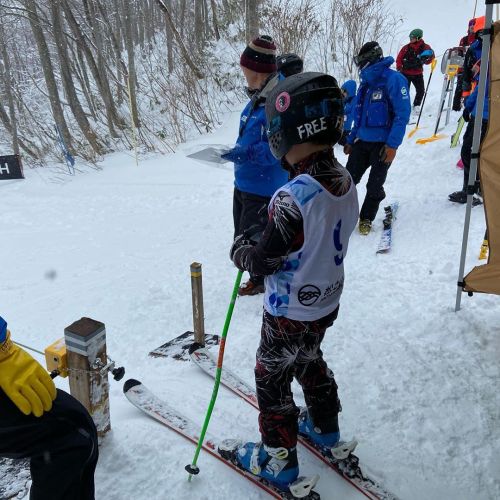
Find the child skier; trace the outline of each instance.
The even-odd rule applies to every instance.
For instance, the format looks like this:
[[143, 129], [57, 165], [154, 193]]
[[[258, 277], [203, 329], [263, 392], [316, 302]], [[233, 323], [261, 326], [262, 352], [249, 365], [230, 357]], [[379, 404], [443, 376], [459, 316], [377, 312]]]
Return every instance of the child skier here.
[[[334, 77], [325, 74], [308, 72], [291, 76], [278, 84], [268, 97], [266, 105], [267, 133], [271, 150], [290, 174], [290, 181], [276, 191], [269, 205], [269, 221], [262, 235], [254, 240], [251, 229], [236, 239], [229, 254], [239, 269], [266, 276], [263, 320], [255, 370], [256, 388], [260, 411], [259, 420], [262, 443], [226, 441], [221, 447], [221, 452], [232, 452], [231, 456], [242, 467], [284, 489], [297, 479], [299, 471], [296, 448], [298, 432], [329, 455], [339, 443], [338, 414], [341, 410], [335, 378], [322, 356], [321, 345], [325, 332], [336, 319], [344, 283], [344, 264], [350, 236], [357, 222], [358, 205], [356, 188], [348, 172], [335, 159], [332, 147], [341, 136], [343, 127], [343, 105], [341, 92]], [[292, 398], [291, 383], [294, 376], [302, 386], [308, 410], [300, 413]]]

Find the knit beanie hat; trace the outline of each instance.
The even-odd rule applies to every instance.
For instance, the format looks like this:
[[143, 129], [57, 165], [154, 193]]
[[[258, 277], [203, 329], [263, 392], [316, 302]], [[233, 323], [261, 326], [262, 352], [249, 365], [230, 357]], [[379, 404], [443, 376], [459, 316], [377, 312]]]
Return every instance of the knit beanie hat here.
[[243, 52], [240, 59], [240, 65], [258, 73], [271, 73], [275, 72], [277, 68], [276, 63], [276, 47], [272, 38], [266, 35], [261, 35], [250, 42]]

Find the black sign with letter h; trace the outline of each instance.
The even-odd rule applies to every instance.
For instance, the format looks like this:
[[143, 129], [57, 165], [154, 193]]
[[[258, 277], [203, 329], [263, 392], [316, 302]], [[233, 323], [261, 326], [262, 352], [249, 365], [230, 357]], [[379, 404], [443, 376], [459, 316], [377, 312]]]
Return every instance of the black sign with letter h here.
[[7, 155], [5, 156], [0, 156], [0, 180], [15, 179], [22, 179], [24, 178], [22, 166], [21, 159], [19, 155]]

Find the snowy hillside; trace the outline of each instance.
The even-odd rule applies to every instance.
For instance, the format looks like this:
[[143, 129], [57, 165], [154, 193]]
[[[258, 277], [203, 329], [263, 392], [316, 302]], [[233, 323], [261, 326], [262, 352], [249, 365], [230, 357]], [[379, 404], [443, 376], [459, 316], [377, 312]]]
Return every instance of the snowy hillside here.
[[[353, 233], [346, 262], [346, 282], [338, 318], [323, 342], [324, 356], [336, 375], [343, 412], [339, 415], [342, 437], [359, 439], [358, 454], [363, 465], [399, 497], [408, 500], [490, 500], [500, 498], [500, 298], [481, 294], [463, 298], [461, 312], [453, 312], [465, 209], [448, 201], [447, 195], [461, 187], [463, 173], [455, 167], [460, 149], [449, 149], [449, 138], [425, 145], [415, 145], [415, 139], [432, 135], [443, 76], [437, 71], [421, 129], [412, 140], [405, 140], [388, 175], [386, 202], [400, 201], [391, 254], [375, 254], [382, 227], [380, 211], [368, 238]], [[232, 207], [233, 173], [229, 164], [219, 167], [194, 161], [186, 156], [208, 144], [233, 144], [240, 114], [235, 108], [217, 132], [180, 146], [175, 154], [142, 158], [136, 167], [134, 156], [123, 153], [107, 157], [101, 171], [90, 170], [71, 178], [52, 168], [28, 170], [24, 181], [4, 181], [1, 185], [0, 314], [8, 320], [15, 339], [40, 350], [62, 336], [65, 326], [86, 315], [106, 324], [108, 352], [126, 371], [126, 378], [137, 378], [201, 425], [212, 392], [212, 381], [190, 362], [148, 357], [148, 352], [192, 327], [189, 264], [195, 261], [203, 263], [206, 332], [220, 334], [237, 270], [227, 257], [232, 239]], [[138, 411], [122, 396], [122, 382], [111, 381], [111, 433], [103, 440], [96, 476], [96, 498], [110, 500], [196, 500], [265, 499], [262, 492], [206, 454], [199, 456], [200, 474], [189, 484], [183, 467], [193, 459], [194, 447]], [[405, 28], [422, 27], [439, 54], [458, 41], [474, 8], [472, 0], [392, 2], [407, 19]], [[241, 298], [237, 301], [226, 348], [225, 363], [251, 384], [262, 311], [262, 296]], [[257, 411], [221, 387], [209, 431], [224, 437], [258, 438]], [[324, 500], [364, 498], [306, 452], [300, 449], [301, 474], [321, 474], [317, 490]], [[475, 266], [485, 228], [483, 207], [473, 208], [466, 271]], [[445, 133], [450, 136], [460, 115], [454, 113]], [[57, 378], [57, 387], [68, 390], [66, 379]], [[358, 189], [360, 200], [365, 195], [364, 179]], [[345, 164], [345, 155], [336, 147], [339, 160]]]

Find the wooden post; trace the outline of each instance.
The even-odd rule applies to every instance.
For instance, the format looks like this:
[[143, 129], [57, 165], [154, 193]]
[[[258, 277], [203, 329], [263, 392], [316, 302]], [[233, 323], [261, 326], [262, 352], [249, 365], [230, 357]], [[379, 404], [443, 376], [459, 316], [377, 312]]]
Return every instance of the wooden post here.
[[110, 430], [109, 389], [107, 370], [103, 370], [101, 375], [101, 368], [107, 365], [105, 325], [101, 322], [84, 317], [69, 326], [64, 330], [68, 365], [70, 390], [71, 394], [83, 404], [89, 412], [95, 423], [100, 437]]
[[194, 341], [195, 342], [203, 346], [205, 345], [204, 313], [203, 302], [202, 277], [202, 264], [195, 262], [190, 265], [192, 292], [193, 323]]

